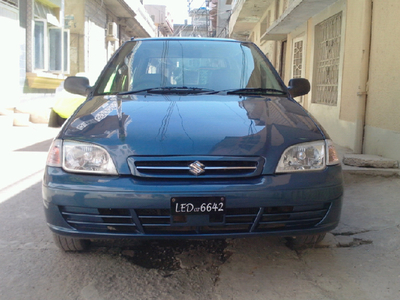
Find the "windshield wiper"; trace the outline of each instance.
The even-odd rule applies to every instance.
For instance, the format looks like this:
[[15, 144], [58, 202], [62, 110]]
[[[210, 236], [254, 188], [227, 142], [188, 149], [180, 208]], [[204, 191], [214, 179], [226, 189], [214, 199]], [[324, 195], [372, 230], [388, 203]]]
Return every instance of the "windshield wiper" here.
[[227, 94], [238, 95], [264, 95], [268, 94], [268, 95], [276, 93], [282, 94], [286, 94], [286, 92], [281, 90], [269, 88], [244, 88], [240, 89], [232, 90], [227, 91]]
[[189, 87], [182, 86], [180, 87], [161, 87], [151, 88], [140, 90], [136, 90], [118, 93], [118, 95], [126, 95], [147, 92], [145, 93], [162, 94], [189, 94], [210, 93], [216, 93], [216, 91], [214, 90], [209, 89], [205, 88]]

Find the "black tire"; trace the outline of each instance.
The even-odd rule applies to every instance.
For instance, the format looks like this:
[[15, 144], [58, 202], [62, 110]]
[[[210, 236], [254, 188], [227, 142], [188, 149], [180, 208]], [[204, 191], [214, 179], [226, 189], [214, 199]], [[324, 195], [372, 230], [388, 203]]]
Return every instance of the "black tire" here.
[[53, 233], [53, 237], [56, 244], [60, 249], [66, 252], [80, 252], [88, 250], [90, 246], [90, 240], [83, 239], [79, 239], [63, 236]]
[[307, 248], [312, 247], [319, 243], [325, 238], [326, 234], [327, 233], [320, 233], [322, 234], [308, 235], [304, 235], [292, 237], [286, 237], [289, 247], [296, 248]]
[[58, 128], [61, 127], [66, 120], [66, 119], [61, 117], [53, 110], [51, 110], [49, 118], [48, 127]]

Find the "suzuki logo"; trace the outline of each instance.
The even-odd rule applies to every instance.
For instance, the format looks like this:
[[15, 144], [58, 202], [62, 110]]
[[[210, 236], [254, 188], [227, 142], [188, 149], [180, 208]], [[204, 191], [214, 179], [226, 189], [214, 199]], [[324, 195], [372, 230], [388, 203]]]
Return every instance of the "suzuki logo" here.
[[197, 176], [205, 172], [205, 167], [201, 162], [197, 161], [195, 161], [189, 165], [190, 170], [189, 171], [193, 174]]

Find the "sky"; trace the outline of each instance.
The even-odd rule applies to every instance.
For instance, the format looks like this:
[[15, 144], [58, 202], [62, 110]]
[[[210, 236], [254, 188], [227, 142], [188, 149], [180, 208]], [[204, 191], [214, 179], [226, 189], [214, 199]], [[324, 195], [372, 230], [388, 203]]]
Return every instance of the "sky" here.
[[[188, 0], [144, 0], [144, 4], [149, 4], [166, 5], [171, 13], [173, 17], [174, 24], [183, 24], [185, 19], [189, 20], [188, 11]], [[190, 4], [191, 9], [195, 8], [204, 7], [205, 5], [205, 1], [203, 0], [189, 0], [190, 3], [191, 1], [191, 6]]]

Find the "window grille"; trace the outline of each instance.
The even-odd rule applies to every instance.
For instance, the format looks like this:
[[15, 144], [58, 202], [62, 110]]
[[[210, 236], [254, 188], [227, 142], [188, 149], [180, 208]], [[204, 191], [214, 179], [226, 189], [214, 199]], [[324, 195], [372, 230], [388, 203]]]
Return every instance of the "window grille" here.
[[[303, 68], [304, 61], [304, 38], [302, 37], [293, 40], [292, 64], [292, 71], [291, 78], [299, 78], [304, 77], [304, 66]], [[303, 103], [304, 98], [305, 97], [301, 96], [296, 98], [296, 99], [299, 103]]]
[[312, 102], [322, 104], [336, 106], [338, 98], [339, 67], [341, 40], [341, 35], [342, 13], [339, 13], [316, 25], [315, 30], [315, 56], [314, 68]]
[[294, 78], [298, 78], [302, 77], [303, 63], [303, 40], [298, 40], [300, 41], [294, 42], [293, 49], [293, 71], [292, 69], [293, 74], [292, 77]]

